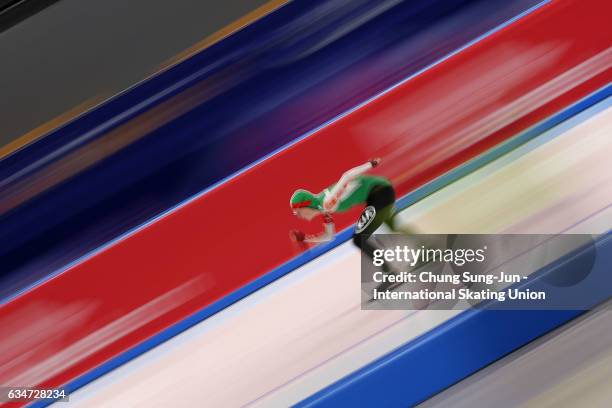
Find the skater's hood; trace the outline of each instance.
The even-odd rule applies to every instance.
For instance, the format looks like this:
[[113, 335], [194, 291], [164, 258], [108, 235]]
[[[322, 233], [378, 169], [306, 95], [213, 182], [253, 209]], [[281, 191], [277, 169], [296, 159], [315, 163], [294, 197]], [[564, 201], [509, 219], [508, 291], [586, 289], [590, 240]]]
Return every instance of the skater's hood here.
[[292, 194], [290, 201], [290, 205], [292, 209], [308, 207], [309, 208], [318, 208], [318, 201], [319, 201], [317, 196], [311, 192], [303, 189], [298, 189]]

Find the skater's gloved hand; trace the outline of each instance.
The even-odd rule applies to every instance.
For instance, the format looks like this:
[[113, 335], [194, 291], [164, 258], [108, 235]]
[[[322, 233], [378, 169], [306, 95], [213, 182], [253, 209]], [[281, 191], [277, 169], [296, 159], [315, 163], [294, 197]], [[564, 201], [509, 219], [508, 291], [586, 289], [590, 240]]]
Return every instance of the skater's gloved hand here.
[[369, 161], [372, 166], [372, 167], [376, 167], [381, 163], [382, 159], [380, 158], [372, 158], [374, 159], [370, 159]]
[[293, 241], [298, 242], [303, 242], [306, 238], [306, 234], [305, 236], [304, 232], [297, 230], [293, 230], [291, 231], [290, 232], [290, 236]]

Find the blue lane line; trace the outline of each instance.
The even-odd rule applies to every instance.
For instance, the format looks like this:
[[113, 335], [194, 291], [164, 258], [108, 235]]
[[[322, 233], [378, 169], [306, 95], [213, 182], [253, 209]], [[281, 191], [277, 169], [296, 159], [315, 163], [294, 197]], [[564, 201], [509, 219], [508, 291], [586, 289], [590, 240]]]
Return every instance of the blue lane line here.
[[[315, 247], [257, 279], [208, 306], [134, 347], [115, 357], [69, 383], [65, 387], [69, 393], [74, 391], [125, 363], [135, 358], [188, 329], [252, 293], [349, 240], [352, 236], [353, 228], [349, 227], [337, 234], [336, 239], [328, 243]], [[398, 208], [404, 208], [466, 175], [478, 168], [496, 159], [577, 114], [602, 101], [612, 95], [612, 85], [608, 85], [571, 106], [527, 130], [521, 134], [486, 153], [446, 174], [401, 198], [398, 202]], [[45, 407], [53, 403], [46, 401], [38, 401], [32, 404], [33, 407]]]
[[[298, 403], [295, 407], [347, 407], [366, 406], [409, 407], [420, 403], [529, 342], [582, 314], [586, 310], [493, 310], [497, 302], [491, 302], [483, 309], [470, 309], [436, 328]], [[612, 285], [610, 271], [612, 267], [612, 233], [608, 232], [596, 242], [597, 260], [591, 274], [596, 276], [594, 288], [585, 293], [575, 292], [587, 302], [583, 303], [585, 309], [594, 307], [612, 297]], [[538, 272], [539, 278], [559, 272], [571, 273], [572, 266], [562, 262], [556, 262]], [[567, 256], [589, 256], [590, 248]], [[520, 286], [530, 288], [539, 284], [536, 280]]]

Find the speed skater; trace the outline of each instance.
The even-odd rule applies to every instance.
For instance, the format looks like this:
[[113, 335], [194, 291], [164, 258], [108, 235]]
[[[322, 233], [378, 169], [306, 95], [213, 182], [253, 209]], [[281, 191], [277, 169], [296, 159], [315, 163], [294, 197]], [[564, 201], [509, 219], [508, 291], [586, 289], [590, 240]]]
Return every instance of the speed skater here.
[[[335, 234], [335, 226], [332, 214], [343, 212], [355, 206], [365, 204], [365, 208], [357, 221], [353, 236], [353, 243], [370, 258], [374, 259], [374, 252], [377, 248], [371, 236], [384, 222], [393, 231], [399, 231], [394, 223], [396, 194], [391, 182], [383, 177], [363, 174], [382, 163], [380, 158], [375, 158], [361, 165], [346, 171], [337, 183], [331, 185], [318, 194], [302, 189], [296, 190], [291, 197], [290, 204], [294, 215], [307, 220], [311, 220], [319, 215], [323, 215], [324, 225], [324, 232], [316, 235], [307, 235], [300, 231], [291, 231], [291, 238], [298, 242], [318, 243], [331, 240]], [[382, 269], [386, 272], [390, 272], [389, 265], [383, 264]]]

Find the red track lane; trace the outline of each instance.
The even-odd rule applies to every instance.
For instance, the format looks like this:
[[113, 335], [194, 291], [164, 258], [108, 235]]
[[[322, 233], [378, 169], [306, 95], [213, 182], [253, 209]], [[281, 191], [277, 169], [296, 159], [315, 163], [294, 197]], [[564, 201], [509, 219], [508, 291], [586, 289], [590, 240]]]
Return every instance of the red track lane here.
[[[24, 386], [63, 384], [258, 277], [297, 255], [288, 238], [288, 228], [301, 227], [311, 231], [320, 226], [300, 226], [290, 213], [287, 201], [294, 188], [302, 187], [317, 191], [335, 180], [345, 170], [377, 155], [385, 159], [377, 172], [393, 179], [401, 196], [608, 83], [612, 77], [610, 51], [612, 3], [606, 0], [575, 0], [552, 3], [321, 130], [109, 248], [3, 306], [0, 311], [1, 340], [0, 383]], [[357, 218], [358, 210], [337, 218], [339, 230], [350, 225]]]

